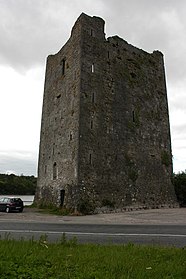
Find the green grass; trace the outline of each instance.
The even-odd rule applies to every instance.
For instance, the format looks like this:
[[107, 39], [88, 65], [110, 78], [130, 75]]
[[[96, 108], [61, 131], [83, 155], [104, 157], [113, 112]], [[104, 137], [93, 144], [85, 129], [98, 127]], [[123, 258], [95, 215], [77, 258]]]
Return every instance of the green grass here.
[[42, 204], [38, 206], [34, 203], [32, 205], [26, 206], [25, 207], [32, 208], [36, 209], [39, 212], [44, 214], [59, 215], [65, 216], [72, 215], [80, 215], [80, 213], [75, 214], [73, 210], [68, 209], [64, 207], [57, 207], [51, 204], [48, 205]]
[[158, 279], [186, 278], [186, 250], [182, 248], [171, 248], [147, 246], [139, 246], [131, 244], [125, 245], [104, 245], [78, 244], [74, 239], [67, 241], [64, 234], [59, 243], [48, 243], [43, 235], [39, 241], [29, 240], [31, 241], [16, 241], [8, 238], [0, 241], [0, 279], [49, 279], [71, 279], [76, 278], [83, 279], [127, 279], [132, 278], [136, 279], [140, 278], [153, 279], [160, 278]]

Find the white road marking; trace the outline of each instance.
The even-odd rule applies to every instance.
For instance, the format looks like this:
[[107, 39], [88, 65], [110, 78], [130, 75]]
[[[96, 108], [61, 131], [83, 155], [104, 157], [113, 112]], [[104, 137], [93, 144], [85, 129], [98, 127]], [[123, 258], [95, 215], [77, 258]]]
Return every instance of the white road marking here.
[[105, 236], [133, 236], [152, 237], [181, 237], [186, 238], [186, 235], [182, 234], [162, 234], [148, 233], [150, 234], [144, 233], [108, 233], [84, 232], [71, 232], [67, 231], [62, 232], [56, 231], [46, 231], [28, 230], [0, 230], [0, 233], [8, 233], [6, 232], [13, 233], [30, 233], [49, 234], [57, 234], [76, 235], [86, 235]]

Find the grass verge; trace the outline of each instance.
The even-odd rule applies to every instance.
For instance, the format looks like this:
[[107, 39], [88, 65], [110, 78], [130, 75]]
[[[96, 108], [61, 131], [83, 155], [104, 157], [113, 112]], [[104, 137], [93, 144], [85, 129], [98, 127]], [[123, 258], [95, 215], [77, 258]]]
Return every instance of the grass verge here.
[[78, 212], [75, 212], [71, 210], [64, 207], [57, 207], [51, 204], [52, 205], [41, 205], [37, 207], [34, 203], [31, 205], [27, 207], [29, 208], [33, 208], [37, 210], [39, 210], [37, 211], [44, 214], [59, 215], [64, 216], [81, 215], [83, 215]]
[[71, 279], [75, 278], [84, 279], [138, 279], [148, 278], [159, 279], [186, 278], [186, 250], [182, 248], [147, 246], [139, 246], [131, 244], [118, 246], [119, 245], [109, 245], [77, 244], [77, 240], [73, 239], [67, 241], [64, 234], [58, 243], [48, 243], [46, 237], [42, 236], [39, 241], [32, 240], [28, 241], [23, 240], [19, 241], [13, 240], [8, 238], [0, 240], [0, 278], [3, 279], [52, 279]]

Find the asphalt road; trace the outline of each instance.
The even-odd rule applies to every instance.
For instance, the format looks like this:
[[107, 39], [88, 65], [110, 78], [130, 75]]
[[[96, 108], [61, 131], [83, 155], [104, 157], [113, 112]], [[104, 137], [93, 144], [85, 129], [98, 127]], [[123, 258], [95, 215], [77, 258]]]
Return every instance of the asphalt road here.
[[169, 245], [178, 247], [182, 247], [186, 246], [186, 225], [142, 225], [111, 224], [63, 224], [59, 223], [35, 222], [37, 223], [23, 221], [25, 222], [18, 221], [14, 222], [10, 222], [7, 220], [0, 220], [0, 235], [3, 237], [9, 237], [18, 239], [22, 238], [27, 239], [34, 237], [34, 239], [39, 239], [41, 235], [47, 234], [48, 241], [60, 241], [64, 232], [67, 239], [76, 237], [79, 243], [95, 243], [104, 244], [106, 243], [123, 244], [129, 243], [159, 245]]
[[173, 208], [132, 211], [117, 213], [91, 215], [87, 216], [59, 216], [47, 214], [44, 214], [36, 209], [25, 208], [23, 213], [8, 213], [0, 212], [0, 234], [3, 238], [10, 234], [10, 237], [18, 239], [23, 238], [28, 239], [34, 237], [35, 239], [39, 239], [41, 235], [47, 234], [49, 241], [55, 241], [60, 240], [64, 232], [68, 239], [75, 237], [82, 243], [109, 243], [122, 244], [130, 242], [140, 244], [147, 244], [170, 245], [181, 247], [186, 247], [186, 208]]

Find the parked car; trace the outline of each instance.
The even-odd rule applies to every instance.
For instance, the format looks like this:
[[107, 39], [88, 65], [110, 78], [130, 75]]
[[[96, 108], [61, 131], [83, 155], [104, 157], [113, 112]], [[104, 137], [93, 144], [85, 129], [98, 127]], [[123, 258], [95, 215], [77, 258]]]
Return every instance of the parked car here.
[[8, 213], [14, 211], [22, 212], [24, 207], [23, 201], [19, 198], [14, 197], [8, 198], [10, 197], [5, 197], [0, 199], [0, 211], [4, 211]]

